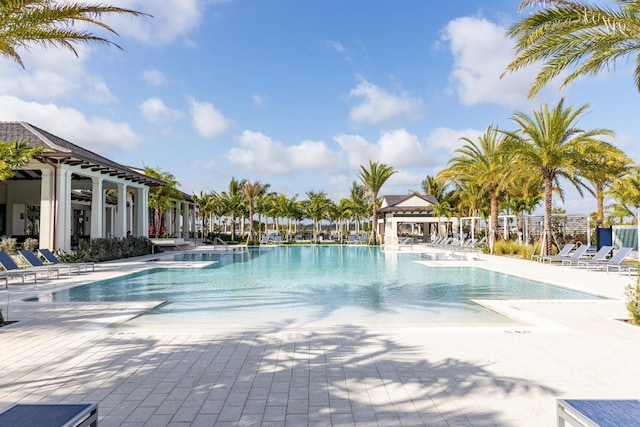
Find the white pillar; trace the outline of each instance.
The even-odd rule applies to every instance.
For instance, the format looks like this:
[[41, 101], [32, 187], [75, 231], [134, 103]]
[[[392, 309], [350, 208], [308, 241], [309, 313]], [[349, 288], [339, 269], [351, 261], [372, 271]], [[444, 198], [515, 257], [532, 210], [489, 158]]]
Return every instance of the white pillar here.
[[182, 203], [182, 236], [185, 240], [189, 238], [189, 205], [186, 201]]
[[[194, 233], [194, 236], [196, 236], [196, 226], [197, 212], [196, 205], [194, 204], [192, 204], [192, 208], [191, 227], [191, 231], [195, 232]], [[204, 223], [203, 226], [202, 224], [204, 231]]]
[[39, 246], [42, 248], [46, 248], [52, 250], [56, 249], [54, 246], [55, 210], [54, 169], [42, 169], [40, 204], [40, 225]]
[[92, 239], [104, 237], [104, 202], [103, 179], [102, 177], [92, 177], [92, 190], [90, 234]]
[[127, 186], [123, 183], [117, 183], [117, 209], [116, 218], [115, 237], [119, 237], [121, 238], [126, 236], [127, 215], [126, 202], [126, 192]]
[[148, 232], [149, 222], [148, 218], [149, 214], [148, 205], [148, 187], [138, 187], [136, 190], [135, 206], [136, 218], [136, 230], [135, 235], [137, 236], [148, 237], [149, 233]]
[[71, 172], [62, 166], [57, 169], [56, 177], [57, 181], [55, 215], [56, 219], [55, 228], [55, 241], [53, 249], [60, 249], [66, 251], [71, 251], [71, 221], [73, 213], [71, 209]]

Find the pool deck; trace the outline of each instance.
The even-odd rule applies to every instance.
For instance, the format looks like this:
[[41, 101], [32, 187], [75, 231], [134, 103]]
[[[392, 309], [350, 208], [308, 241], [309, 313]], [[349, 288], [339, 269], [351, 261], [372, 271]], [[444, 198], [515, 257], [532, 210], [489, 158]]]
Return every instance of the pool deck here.
[[152, 263], [136, 260], [98, 264], [95, 272], [23, 285], [11, 281], [8, 290], [0, 289], [0, 307], [9, 320], [22, 320], [0, 330], [0, 412], [15, 403], [91, 402], [99, 405], [100, 426], [422, 426], [556, 426], [556, 399], [637, 399], [640, 395], [640, 384], [636, 375], [640, 358], [640, 329], [615, 319], [627, 317], [623, 298], [625, 285], [634, 283], [637, 278], [540, 264], [530, 261], [482, 255], [473, 265], [601, 295], [609, 299], [582, 301], [488, 301], [484, 303], [523, 322], [517, 326], [398, 327], [394, 325], [272, 325], [231, 329], [194, 327], [188, 328], [136, 328], [111, 326], [147, 308], [149, 303], [36, 303], [19, 301], [27, 297], [153, 267]]

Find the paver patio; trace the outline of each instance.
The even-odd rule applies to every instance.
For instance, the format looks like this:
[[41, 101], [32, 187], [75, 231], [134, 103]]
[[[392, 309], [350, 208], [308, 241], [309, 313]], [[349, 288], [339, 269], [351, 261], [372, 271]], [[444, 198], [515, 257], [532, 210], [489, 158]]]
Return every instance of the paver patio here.
[[17, 402], [98, 402], [101, 426], [306, 426], [422, 426], [536, 426], [555, 425], [555, 402], [557, 398], [639, 398], [640, 386], [636, 376], [640, 346], [640, 329], [614, 319], [627, 316], [622, 298], [624, 287], [636, 278], [536, 264], [532, 262], [483, 256], [484, 266], [600, 294], [613, 299], [593, 301], [495, 301], [486, 303], [523, 321], [516, 326], [395, 327], [391, 325], [276, 325], [231, 329], [197, 327], [139, 328], [109, 326], [115, 321], [145, 309], [146, 303], [33, 303], [18, 299], [75, 283], [104, 278], [141, 268], [142, 262], [103, 264], [92, 274], [22, 286], [15, 284], [0, 292], [0, 305], [5, 313], [9, 297], [9, 318], [24, 321], [0, 330], [0, 412]]

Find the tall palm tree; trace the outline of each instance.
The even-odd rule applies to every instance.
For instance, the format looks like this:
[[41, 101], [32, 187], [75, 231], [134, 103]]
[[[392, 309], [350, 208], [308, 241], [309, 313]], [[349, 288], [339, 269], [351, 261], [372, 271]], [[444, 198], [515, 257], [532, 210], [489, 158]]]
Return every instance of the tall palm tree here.
[[204, 238], [206, 234], [207, 230], [207, 221], [214, 209], [213, 202], [218, 195], [213, 191], [206, 193], [202, 191], [198, 194], [193, 193], [192, 198], [200, 216], [202, 224], [202, 237]]
[[246, 181], [242, 188], [242, 193], [245, 198], [248, 207], [249, 227], [249, 236], [247, 240], [247, 245], [252, 245], [255, 243], [254, 234], [254, 223], [253, 219], [254, 209], [254, 200], [265, 192], [267, 187], [258, 181], [250, 182], [252, 181]]
[[504, 142], [507, 137], [498, 127], [490, 125], [484, 134], [478, 137], [476, 142], [466, 137], [459, 139], [466, 142], [464, 146], [455, 152], [459, 154], [448, 162], [449, 166], [438, 173], [438, 178], [456, 182], [466, 182], [475, 184], [489, 195], [490, 205], [490, 225], [489, 246], [491, 250], [498, 234], [498, 217], [499, 209], [498, 198], [499, 192], [505, 189], [513, 175], [513, 164], [514, 156], [512, 151], [504, 149]]
[[376, 246], [377, 242], [378, 214], [378, 194], [381, 188], [391, 176], [397, 172], [393, 167], [386, 165], [387, 164], [370, 161], [368, 169], [363, 165], [360, 166], [358, 177], [362, 183], [368, 190], [371, 196], [372, 210], [372, 234], [371, 243]]
[[244, 211], [244, 197], [242, 193], [242, 189], [246, 181], [245, 179], [239, 180], [232, 176], [228, 188], [228, 190], [221, 193], [221, 197], [225, 200], [225, 204], [227, 208], [228, 212], [227, 212], [231, 217], [232, 228], [231, 235], [231, 241], [236, 241], [236, 221], [237, 217], [243, 215]]
[[33, 45], [49, 46], [68, 49], [78, 56], [73, 44], [95, 42], [110, 45], [120, 48], [116, 43], [104, 37], [97, 35], [86, 30], [74, 28], [77, 22], [95, 25], [117, 36], [116, 30], [99, 19], [104, 15], [117, 15], [150, 16], [144, 13], [134, 10], [96, 3], [68, 2], [45, 0], [3, 0], [0, 4], [0, 54], [18, 63], [24, 68], [24, 64], [18, 52], [20, 48], [27, 49]]
[[328, 210], [331, 201], [328, 198], [325, 192], [321, 191], [321, 192], [310, 191], [307, 192], [308, 200], [306, 204], [306, 213], [309, 218], [313, 220], [313, 242], [317, 244], [317, 239], [320, 221], [327, 218]]
[[640, 61], [637, 55], [640, 50], [640, 3], [636, 0], [613, 0], [617, 7], [598, 6], [589, 1], [553, 0], [524, 0], [520, 6], [520, 11], [529, 6], [543, 6], [539, 10], [512, 25], [508, 31], [509, 36], [516, 40], [516, 57], [507, 67], [505, 73], [512, 72], [541, 61], [544, 65], [535, 78], [528, 94], [530, 98], [535, 97], [539, 90], [554, 78], [564, 74], [567, 69], [573, 69], [564, 77], [562, 88], [580, 76], [595, 75], [601, 71], [612, 67], [618, 59], [635, 55], [635, 66], [634, 75], [636, 87], [640, 90]]
[[564, 108], [564, 99], [561, 99], [555, 107], [550, 110], [547, 104], [543, 104], [539, 110], [533, 112], [533, 116], [520, 112], [513, 113], [512, 118], [519, 126], [518, 131], [510, 133], [509, 146], [516, 154], [522, 170], [536, 171], [542, 178], [544, 182], [544, 201], [545, 199], [542, 254], [550, 254], [552, 246], [552, 227], [551, 223], [552, 199], [554, 184], [560, 189], [558, 178], [562, 177], [567, 179], [578, 191], [582, 196], [582, 189], [586, 187], [579, 174], [585, 167], [584, 153], [586, 145], [600, 140], [601, 136], [614, 136], [613, 131], [606, 129], [583, 130], [577, 127], [577, 121], [589, 106], [585, 105], [575, 109], [571, 106]]
[[167, 172], [163, 172], [159, 167], [155, 168], [145, 167], [144, 171], [147, 176], [164, 181], [165, 185], [150, 188], [148, 202], [149, 208], [153, 210], [153, 231], [157, 239], [165, 228], [165, 213], [174, 206], [175, 201], [183, 199], [182, 193], [176, 188], [179, 184], [175, 177], [171, 174]]
[[615, 180], [619, 179], [627, 173], [633, 161], [622, 151], [610, 143], [599, 141], [594, 141], [585, 145], [584, 157], [587, 162], [581, 173], [591, 184], [596, 198], [597, 204], [596, 227], [602, 227], [604, 219], [604, 203], [605, 193], [607, 189]]
[[[357, 181], [353, 181], [348, 202], [350, 218], [354, 221], [355, 227], [355, 232], [359, 234], [360, 228], [360, 224], [367, 214], [368, 208], [370, 204], [368, 195], [364, 186], [357, 183]], [[346, 230], [349, 231], [350, 227]]]

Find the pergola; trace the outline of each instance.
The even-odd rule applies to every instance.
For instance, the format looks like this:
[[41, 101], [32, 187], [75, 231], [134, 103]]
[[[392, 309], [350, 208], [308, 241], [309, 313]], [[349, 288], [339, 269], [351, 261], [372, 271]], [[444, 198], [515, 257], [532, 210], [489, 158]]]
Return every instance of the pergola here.
[[446, 218], [433, 216], [433, 207], [439, 202], [432, 196], [417, 194], [409, 194], [407, 195], [389, 195], [383, 196], [381, 207], [378, 212], [383, 216], [378, 222], [383, 225], [383, 236], [385, 245], [399, 245], [399, 239], [398, 232], [400, 224], [407, 224], [418, 225], [422, 227], [422, 232], [426, 239], [430, 231], [431, 225], [451, 222], [451, 220]]

